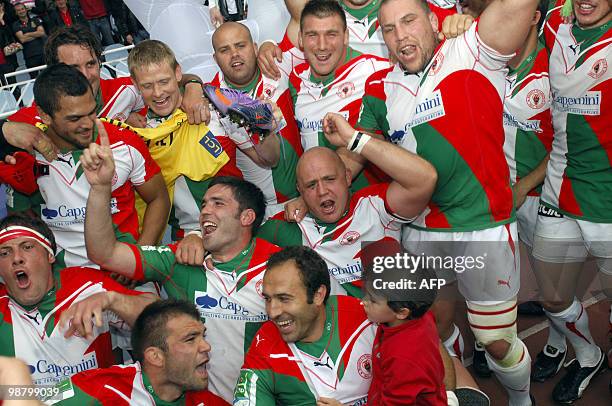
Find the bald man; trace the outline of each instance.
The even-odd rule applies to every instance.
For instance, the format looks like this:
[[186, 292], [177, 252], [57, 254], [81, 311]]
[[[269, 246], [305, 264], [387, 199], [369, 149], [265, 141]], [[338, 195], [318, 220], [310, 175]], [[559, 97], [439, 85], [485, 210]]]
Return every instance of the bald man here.
[[279, 213], [265, 223], [257, 235], [281, 246], [304, 245], [313, 249], [326, 260], [331, 278], [331, 293], [361, 297], [361, 243], [388, 240], [400, 241], [401, 225], [409, 222], [422, 211], [429, 200], [437, 179], [436, 171], [427, 161], [395, 145], [358, 132], [348, 131], [349, 125], [337, 113], [328, 113], [323, 120], [324, 132], [328, 141], [337, 147], [346, 147], [377, 166], [391, 178], [391, 182], [368, 186], [353, 194], [349, 192], [352, 176], [334, 150], [323, 147], [314, 147], [304, 153], [300, 159], [297, 168], [297, 187], [310, 213], [300, 223], [290, 223], [283, 220], [284, 213]]
[[285, 202], [297, 196], [295, 170], [298, 160], [302, 153], [300, 134], [294, 118], [291, 97], [289, 93], [287, 76], [281, 76], [278, 80], [268, 79], [262, 75], [257, 65], [257, 46], [253, 41], [250, 31], [245, 25], [234, 22], [225, 22], [213, 34], [212, 40], [214, 51], [214, 58], [221, 70], [216, 74], [211, 83], [219, 87], [239, 90], [254, 98], [264, 98], [276, 103], [283, 115], [286, 125], [280, 129], [277, 137], [282, 153], [272, 165], [261, 161], [263, 144], [258, 144], [256, 139], [247, 136], [246, 131], [239, 129], [229, 136], [236, 142], [239, 149], [237, 153], [237, 165], [246, 179], [256, 184], [265, 194], [268, 216], [278, 211]]

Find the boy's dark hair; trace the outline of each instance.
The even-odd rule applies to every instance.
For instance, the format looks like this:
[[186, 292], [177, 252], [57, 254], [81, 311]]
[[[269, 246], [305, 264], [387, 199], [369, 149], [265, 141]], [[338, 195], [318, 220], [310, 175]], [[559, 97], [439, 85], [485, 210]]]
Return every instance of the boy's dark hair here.
[[293, 261], [296, 265], [307, 293], [307, 303], [312, 304], [316, 292], [322, 285], [326, 287], [326, 294], [324, 300], [325, 305], [330, 294], [330, 278], [328, 268], [326, 262], [313, 250], [304, 246], [290, 246], [270, 256], [267, 263], [267, 270], [281, 265], [289, 261]]
[[160, 348], [164, 352], [168, 352], [167, 339], [168, 337], [167, 324], [169, 320], [175, 317], [183, 315], [189, 316], [196, 320], [200, 320], [200, 315], [194, 304], [183, 300], [169, 299], [154, 302], [148, 305], [137, 318], [132, 328], [131, 339], [131, 343], [133, 350], [133, 358], [142, 363], [144, 362], [144, 352], [147, 348], [152, 347]]
[[44, 221], [38, 217], [27, 215], [23, 213], [17, 213], [13, 214], [9, 214], [0, 221], [0, 231], [11, 226], [19, 226], [31, 228], [41, 234], [50, 241], [53, 252], [56, 252], [57, 247], [53, 232], [50, 229]]
[[98, 62], [102, 62], [102, 48], [98, 39], [94, 33], [88, 28], [80, 24], [76, 24], [70, 27], [62, 27], [55, 30], [48, 38], [44, 47], [44, 55], [46, 64], [49, 65], [60, 63], [58, 55], [58, 48], [63, 45], [77, 45], [87, 49], [97, 58]]
[[82, 73], [77, 68], [61, 63], [59, 64], [51, 65], [39, 73], [35, 81], [33, 89], [34, 97], [37, 106], [44, 112], [52, 116], [60, 109], [59, 102], [61, 97], [66, 96], [81, 96], [89, 92], [93, 92], [90, 84]]
[[344, 11], [338, 2], [334, 0], [310, 0], [304, 7], [300, 17], [300, 30], [303, 30], [304, 19], [308, 16], [313, 16], [319, 18], [325, 18], [330, 16], [337, 15], [342, 20], [343, 26], [343, 30], [346, 31], [347, 27], [346, 15], [345, 15]]
[[228, 186], [232, 189], [234, 199], [238, 202], [240, 211], [251, 209], [255, 212], [256, 217], [251, 226], [253, 237], [256, 234], [264, 218], [266, 205], [265, 198], [261, 189], [254, 184], [248, 181], [234, 177], [228, 176], [223, 176], [221, 177], [214, 177], [209, 184], [208, 189], [216, 185], [221, 185]]
[[[377, 274], [373, 269], [373, 264], [366, 264], [363, 268], [362, 276], [364, 293], [378, 299], [383, 299], [387, 301], [387, 305], [393, 312], [397, 313], [404, 309], [408, 309], [410, 313], [407, 319], [414, 319], [422, 317], [429, 309], [432, 305], [437, 295], [437, 289], [433, 288], [421, 288], [423, 281], [427, 281], [429, 286], [429, 281], [436, 278], [435, 273], [427, 269], [418, 269], [414, 272], [398, 268], [387, 268]], [[410, 280], [415, 289], [408, 289], [396, 290], [374, 288], [374, 282], [377, 279], [387, 282], [394, 282]]]

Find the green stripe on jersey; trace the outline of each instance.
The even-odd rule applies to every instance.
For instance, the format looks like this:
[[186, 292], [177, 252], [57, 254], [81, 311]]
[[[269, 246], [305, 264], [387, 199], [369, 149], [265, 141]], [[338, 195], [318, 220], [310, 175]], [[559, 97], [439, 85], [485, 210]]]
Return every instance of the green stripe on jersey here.
[[[515, 152], [515, 157], [519, 157], [521, 158], [516, 160], [516, 174], [519, 179], [523, 178], [530, 174], [542, 161], [548, 153], [544, 145], [534, 131], [525, 131], [520, 129], [516, 129]], [[536, 191], [541, 192], [542, 183], [535, 188]]]
[[383, 134], [388, 135], [390, 130], [387, 118], [387, 108], [385, 100], [377, 99], [379, 98], [367, 94], [363, 97], [361, 114], [359, 118], [358, 127], [370, 132], [382, 131]]
[[441, 229], [439, 231], [472, 231], [476, 229], [491, 227], [492, 221], [483, 222], [483, 213], [490, 213], [491, 211], [485, 191], [467, 163], [455, 148], [436, 130], [427, 123], [411, 128], [417, 141], [417, 154], [430, 162], [436, 169], [438, 173], [438, 180], [431, 201], [437, 205], [444, 214], [450, 226], [449, 230]]
[[[580, 46], [579, 53], [581, 53], [599, 41], [607, 32], [612, 26], [612, 20], [600, 26], [588, 29], [581, 29], [577, 24], [573, 24], [572, 29], [572, 34]], [[579, 57], [575, 64], [575, 68], [580, 67], [585, 60], [584, 58], [587, 54], [586, 52], [581, 56]]]
[[[582, 115], [567, 114], [567, 165], [565, 174], [571, 181], [573, 193], [583, 215], [579, 218], [589, 221], [607, 223], [612, 221], [610, 210], [612, 206], [612, 173], [607, 155], [596, 134]], [[576, 214], [565, 213], [572, 216]]]

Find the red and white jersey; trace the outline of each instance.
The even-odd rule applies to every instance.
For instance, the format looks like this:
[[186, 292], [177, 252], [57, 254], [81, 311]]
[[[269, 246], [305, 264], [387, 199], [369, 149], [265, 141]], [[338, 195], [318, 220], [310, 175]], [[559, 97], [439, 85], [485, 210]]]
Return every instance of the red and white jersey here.
[[309, 343], [302, 342], [288, 343], [283, 340], [276, 325], [271, 321], [264, 324], [257, 333], [246, 355], [234, 393], [234, 405], [241, 406], [273, 405], [313, 405], [321, 397], [333, 398], [345, 405], [362, 406], [367, 403], [367, 393], [372, 378], [371, 357], [376, 328], [374, 324], [368, 320], [359, 299], [350, 297], [333, 295], [328, 298], [325, 308], [325, 325], [322, 335], [317, 341]]
[[[30, 208], [37, 212], [53, 232], [59, 249], [64, 251], [63, 266], [89, 266], [97, 269], [99, 267], [88, 259], [84, 239], [84, 229], [86, 206], [90, 188], [79, 159], [83, 151], [77, 150], [65, 153], [60, 153], [56, 159], [50, 162], [36, 151], [36, 159], [40, 175], [37, 179], [39, 189], [36, 195], [27, 197], [12, 191], [7, 199], [7, 206], [16, 212]], [[151, 156], [144, 142], [133, 132], [108, 123], [103, 123], [108, 134], [115, 163], [115, 175], [112, 183], [111, 210], [113, 222], [120, 233], [128, 233], [137, 240], [139, 233], [138, 216], [134, 205], [135, 201], [134, 186], [139, 186], [151, 179], [160, 169]], [[96, 135], [96, 143], [100, 142]]]
[[296, 66], [300, 65], [306, 62], [304, 54], [301, 50], [292, 43], [288, 36], [286, 32], [282, 40], [278, 45], [282, 52], [282, 62], [277, 63], [278, 68], [288, 77]]
[[297, 124], [301, 134], [302, 144], [305, 151], [316, 146], [331, 146], [323, 134], [322, 122], [325, 115], [329, 112], [341, 113], [354, 126], [358, 118], [365, 87], [366, 79], [375, 72], [390, 66], [388, 60], [374, 55], [361, 54], [351, 48], [347, 48], [345, 62], [331, 75], [324, 82], [314, 77], [309, 64], [305, 63], [296, 67], [289, 78], [289, 85], [294, 104], [294, 110]]
[[[236, 164], [243, 174], [245, 179], [257, 185], [262, 191], [266, 199], [266, 217], [280, 209], [283, 203], [298, 196], [296, 188], [295, 168], [302, 151], [300, 135], [295, 121], [292, 102], [288, 87], [288, 77], [281, 72], [281, 78], [277, 81], [260, 74], [258, 80], [247, 88], [243, 89], [238, 89], [248, 94], [251, 98], [263, 97], [276, 103], [282, 113], [286, 123], [279, 133], [281, 137], [280, 156], [279, 162], [275, 168], [262, 168], [250, 159], [242, 150], [254, 147], [258, 140], [258, 136], [251, 136], [243, 129], [226, 119], [222, 122], [238, 148], [236, 155]], [[218, 72], [210, 83], [214, 86], [225, 88], [234, 88], [224, 80], [223, 72]]]
[[500, 55], [481, 41], [475, 23], [462, 36], [441, 43], [429, 64], [422, 73], [405, 75], [399, 67], [375, 74], [368, 81], [368, 89], [360, 123], [363, 128], [373, 128], [384, 131], [390, 140], [430, 161], [438, 172], [438, 181], [431, 201], [423, 213], [408, 226], [441, 231], [471, 231], [495, 227], [513, 220], [513, 202], [508, 167], [504, 157], [503, 100], [505, 94], [508, 56]]
[[156, 393], [148, 377], [144, 372], [140, 362], [128, 365], [116, 365], [109, 368], [85, 371], [77, 374], [69, 380], [63, 382], [56, 386], [61, 392], [46, 404], [73, 405], [98, 404], [104, 406], [112, 406], [125, 404], [143, 406], [169, 405], [180, 406], [224, 406], [229, 404], [207, 390], [199, 391], [187, 391], [173, 402], [162, 401]]
[[[536, 49], [515, 69], [511, 69], [506, 79], [506, 93], [504, 103], [504, 125], [505, 137], [504, 150], [509, 168], [512, 185], [516, 183], [534, 170], [546, 156], [551, 149], [553, 134], [551, 112], [552, 97], [550, 87], [548, 68], [548, 55], [542, 44], [538, 43]], [[540, 185], [528, 194], [539, 197]]]
[[98, 117], [104, 117], [114, 119], [120, 121], [125, 121], [131, 112], [139, 112], [146, 106], [140, 93], [133, 84], [131, 78], [126, 77], [111, 79], [100, 79], [100, 85], [101, 101], [98, 112]]
[[582, 29], [576, 24], [564, 24], [560, 12], [563, 1], [558, 1], [557, 6], [550, 11], [543, 28], [543, 35], [549, 55], [550, 80], [553, 96], [552, 114], [555, 134], [542, 195], [542, 203], [569, 216], [592, 222], [612, 223], [612, 113], [612, 22], [588, 29]]
[[[119, 121], [125, 121], [132, 112], [140, 112], [145, 106], [144, 101], [140, 93], [132, 83], [130, 78], [118, 78], [114, 79], [100, 79], [100, 88], [99, 92], [96, 96], [96, 109], [98, 117], [105, 117], [115, 119]], [[36, 104], [34, 101], [31, 106], [22, 108], [9, 117], [9, 121], [15, 121], [28, 123], [33, 125], [41, 121], [37, 109]]]
[[384, 41], [378, 19], [378, 13], [380, 5], [379, 1], [375, 0], [364, 7], [357, 9], [352, 9], [344, 2], [339, 2], [345, 12], [347, 27], [349, 34], [349, 46], [354, 49], [365, 54], [370, 54], [388, 58], [388, 49]]
[[112, 291], [123, 294], [136, 295], [141, 293], [128, 290], [113, 280], [104, 272], [90, 268], [74, 267], [54, 271], [54, 286], [37, 305], [26, 308], [20, 305], [9, 296], [3, 284], [0, 284], [0, 334], [0, 355], [17, 357], [25, 362], [29, 367], [32, 378], [35, 385], [52, 385], [81, 371], [111, 366], [114, 362], [109, 324], [121, 324], [122, 320], [111, 312], [103, 312], [103, 322], [101, 327], [93, 326], [92, 338], [88, 339], [78, 336], [64, 337], [65, 330], [59, 328], [60, 317], [71, 305], [98, 293]]

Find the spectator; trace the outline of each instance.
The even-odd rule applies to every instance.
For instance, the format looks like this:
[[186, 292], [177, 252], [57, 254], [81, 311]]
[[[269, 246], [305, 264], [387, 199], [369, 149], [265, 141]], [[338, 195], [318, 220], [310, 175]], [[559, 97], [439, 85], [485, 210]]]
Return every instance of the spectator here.
[[[42, 24], [42, 20], [37, 17], [30, 17], [28, 10], [24, 4], [18, 3], [13, 6], [18, 19], [13, 23], [12, 28], [16, 37], [23, 46], [23, 51], [26, 67], [30, 68], [44, 65], [44, 54], [43, 49], [45, 41], [46, 33]], [[30, 77], [35, 78], [39, 72], [30, 72]]]
[[247, 10], [246, 0], [209, 0], [209, 10], [212, 23], [217, 27], [225, 21], [239, 21], [246, 18]]
[[122, 0], [108, 0], [107, 4], [108, 4], [118, 30], [122, 40], [125, 45], [134, 45], [150, 38], [149, 34], [139, 21]]
[[79, 2], [85, 18], [89, 23], [91, 31], [101, 40], [102, 46], [107, 46], [114, 43], [113, 34], [104, 0], [79, 0]]
[[17, 63], [16, 52], [22, 48], [22, 45], [16, 41], [12, 31], [7, 8], [6, 7], [8, 2], [4, 1], [0, 3], [0, 69], [1, 85], [3, 86], [16, 81], [15, 77], [12, 77], [7, 80], [4, 75], [8, 73], [14, 72], [18, 65]]
[[70, 27], [76, 24], [81, 24], [88, 25], [87, 21], [83, 15], [81, 10], [78, 4], [72, 3], [69, 4], [67, 0], [55, 0], [54, 3], [55, 6], [50, 8], [49, 13], [50, 29], [53, 30], [58, 27]]

